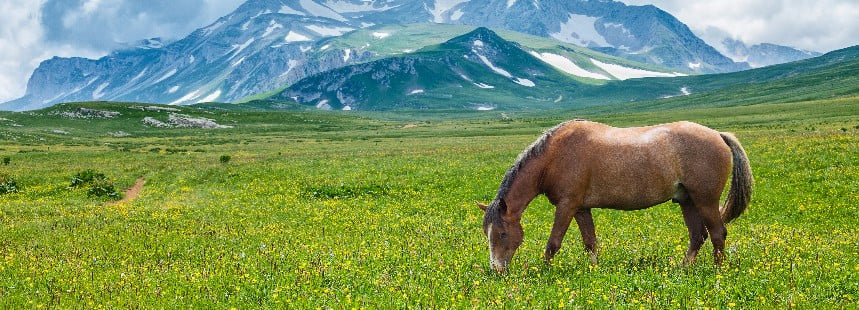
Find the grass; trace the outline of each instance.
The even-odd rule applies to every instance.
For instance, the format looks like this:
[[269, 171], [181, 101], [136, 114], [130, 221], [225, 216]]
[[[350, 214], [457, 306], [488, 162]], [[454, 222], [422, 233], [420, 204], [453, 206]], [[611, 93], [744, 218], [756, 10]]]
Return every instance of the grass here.
[[[211, 130], [144, 127], [143, 116], [165, 118], [166, 112], [139, 111], [117, 103], [68, 104], [37, 112], [0, 113], [0, 155], [12, 159], [0, 172], [15, 178], [20, 191], [0, 196], [0, 303], [5, 308], [187, 307], [286, 308], [610, 308], [856, 308], [859, 288], [859, 205], [859, 98], [778, 104], [618, 114], [580, 110], [541, 115], [536, 112], [513, 113], [511, 120], [501, 120], [498, 112], [474, 113], [467, 119], [442, 120], [450, 114], [369, 114], [229, 111], [182, 108], [180, 113], [210, 118], [235, 128]], [[518, 153], [546, 129], [563, 120], [581, 116], [619, 126], [644, 125], [684, 119], [736, 133], [749, 154], [757, 183], [749, 211], [728, 226], [728, 259], [720, 269], [713, 266], [709, 243], [703, 248], [698, 263], [688, 268], [679, 265], [688, 240], [679, 208], [669, 203], [641, 211], [594, 210], [600, 250], [600, 265], [590, 266], [577, 230], [571, 229], [553, 266], [545, 266], [540, 258], [552, 223], [552, 206], [542, 197], [533, 202], [524, 217], [525, 240], [506, 275], [489, 272], [485, 238], [479, 229], [483, 213], [472, 202], [491, 200], [503, 174]], [[142, 175], [147, 183], [135, 201], [108, 206], [108, 198], [89, 197], [84, 190], [67, 188], [73, 175], [88, 168], [104, 174], [120, 188], [129, 187]], [[67, 119], [53, 113], [81, 107], [122, 112], [113, 119]], [[223, 155], [231, 156], [228, 165], [219, 161]], [[118, 130], [130, 136], [110, 136]]]

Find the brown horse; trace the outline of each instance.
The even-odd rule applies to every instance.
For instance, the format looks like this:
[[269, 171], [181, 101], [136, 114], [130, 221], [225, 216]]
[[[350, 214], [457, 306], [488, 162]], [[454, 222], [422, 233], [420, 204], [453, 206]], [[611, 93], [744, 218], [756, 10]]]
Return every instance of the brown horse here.
[[[483, 229], [488, 239], [491, 265], [497, 271], [505, 270], [524, 237], [520, 219], [527, 205], [539, 194], [544, 194], [556, 208], [553, 228], [543, 257], [548, 264], [560, 248], [572, 218], [576, 219], [592, 263], [596, 263], [596, 239], [591, 208], [605, 208], [623, 210], [635, 210], [647, 208], [671, 200], [679, 204], [690, 236], [689, 247], [684, 259], [684, 266], [692, 263], [709, 233], [714, 249], [714, 260], [717, 265], [722, 261], [726, 232], [725, 224], [740, 216], [750, 201], [753, 179], [747, 156], [739, 141], [731, 133], [721, 133], [696, 123], [680, 122], [647, 127], [617, 128], [594, 122], [575, 120], [563, 123], [547, 131], [521, 154], [505, 175], [495, 198], [488, 206], [477, 203], [485, 211]], [[731, 186], [723, 208], [719, 206], [720, 197], [728, 178], [732, 174]]]

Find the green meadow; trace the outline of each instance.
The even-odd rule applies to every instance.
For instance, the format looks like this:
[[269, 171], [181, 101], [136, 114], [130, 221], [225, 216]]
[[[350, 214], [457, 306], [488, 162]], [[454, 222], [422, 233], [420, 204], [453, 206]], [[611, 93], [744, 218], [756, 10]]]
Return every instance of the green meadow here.
[[[44, 110], [21, 113], [0, 112], [0, 160], [0, 180], [16, 188], [0, 195], [0, 305], [4, 308], [295, 308], [299, 309], [468, 308], [857, 308], [859, 287], [859, 97], [815, 101], [628, 113], [603, 109], [542, 112], [487, 112], [464, 114], [393, 112], [374, 114], [221, 110], [216, 104], [203, 109], [183, 108], [177, 113], [209, 118], [229, 129], [154, 128], [142, 124], [144, 116], [166, 121], [169, 111], [143, 111], [123, 103], [64, 104]], [[552, 267], [543, 264], [542, 255], [553, 218], [553, 207], [542, 196], [531, 203], [523, 218], [525, 239], [505, 275], [489, 271], [487, 241], [481, 230], [482, 213], [473, 202], [490, 202], [507, 167], [544, 130], [571, 118], [585, 118], [618, 126], [638, 126], [686, 119], [736, 134], [748, 152], [757, 184], [746, 214], [728, 225], [727, 259], [721, 267], [714, 267], [709, 240], [693, 266], [680, 266], [689, 238], [678, 206], [670, 203], [639, 211], [594, 210], [600, 255], [598, 265], [590, 265], [577, 229], [571, 228]], [[90, 195], [86, 187], [70, 187], [74, 175], [89, 169], [101, 174], [120, 192], [142, 178], [146, 183], [135, 198], [115, 204], [112, 197]], [[82, 107], [120, 113], [113, 118], [70, 118], [62, 114]]]

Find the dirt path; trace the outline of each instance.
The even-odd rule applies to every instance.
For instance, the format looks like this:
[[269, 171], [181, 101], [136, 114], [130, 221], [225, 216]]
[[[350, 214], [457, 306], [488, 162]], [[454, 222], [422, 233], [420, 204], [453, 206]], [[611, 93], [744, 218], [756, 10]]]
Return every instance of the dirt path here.
[[123, 199], [107, 204], [108, 206], [112, 206], [132, 201], [139, 195], [143, 188], [145, 181], [141, 176], [136, 181], [132, 187], [125, 189]]

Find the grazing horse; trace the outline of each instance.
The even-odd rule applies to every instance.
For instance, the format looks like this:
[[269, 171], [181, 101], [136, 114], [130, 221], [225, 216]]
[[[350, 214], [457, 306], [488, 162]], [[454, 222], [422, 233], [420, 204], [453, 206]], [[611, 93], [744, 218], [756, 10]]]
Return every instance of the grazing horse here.
[[[739, 216], [747, 208], [751, 195], [753, 179], [747, 155], [738, 140], [731, 133], [721, 133], [693, 122], [678, 122], [647, 127], [617, 128], [594, 122], [575, 120], [565, 122], [547, 131], [519, 156], [515, 163], [507, 170], [495, 198], [488, 206], [477, 203], [484, 212], [483, 229], [488, 239], [491, 265], [498, 272], [504, 271], [524, 238], [520, 218], [528, 205], [538, 194], [544, 194], [556, 208], [553, 227], [545, 250], [544, 259], [548, 265], [560, 248], [571, 221], [574, 217], [582, 234], [584, 246], [590, 257], [591, 263], [596, 264], [596, 238], [591, 209], [596, 208], [635, 210], [647, 208], [670, 200], [679, 204], [690, 236], [689, 246], [684, 259], [684, 266], [693, 263], [701, 246], [709, 235], [713, 244], [714, 263], [721, 264], [727, 231], [724, 225]], [[726, 182], [732, 173], [731, 186], [724, 205], [720, 208], [719, 201]]]

